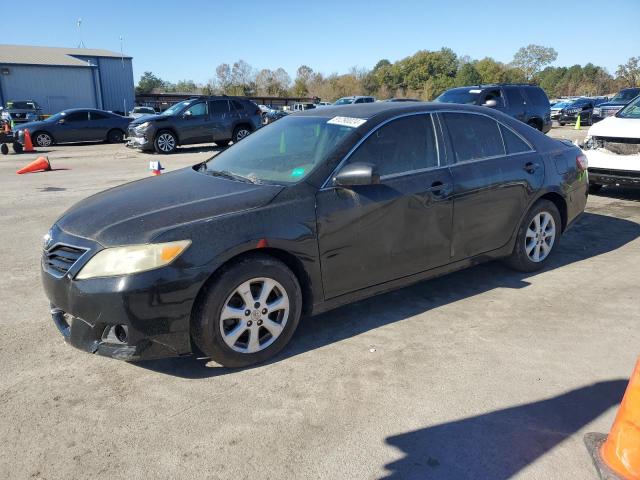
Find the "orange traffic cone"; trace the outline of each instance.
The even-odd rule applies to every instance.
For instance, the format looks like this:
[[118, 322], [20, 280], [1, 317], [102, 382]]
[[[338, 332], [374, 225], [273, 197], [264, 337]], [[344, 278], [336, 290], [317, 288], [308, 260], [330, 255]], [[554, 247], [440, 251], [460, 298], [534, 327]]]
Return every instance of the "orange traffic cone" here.
[[40, 171], [51, 171], [51, 165], [48, 157], [40, 156], [34, 161], [30, 163], [15, 173], [19, 174], [30, 173]]
[[24, 134], [24, 152], [34, 152], [35, 150], [33, 146], [30, 134], [29, 129], [25, 129]]
[[640, 360], [639, 358], [630, 379], [615, 420], [608, 436], [597, 433], [589, 433], [585, 435], [584, 441], [592, 457], [597, 470], [602, 479], [613, 479], [636, 480], [640, 479]]

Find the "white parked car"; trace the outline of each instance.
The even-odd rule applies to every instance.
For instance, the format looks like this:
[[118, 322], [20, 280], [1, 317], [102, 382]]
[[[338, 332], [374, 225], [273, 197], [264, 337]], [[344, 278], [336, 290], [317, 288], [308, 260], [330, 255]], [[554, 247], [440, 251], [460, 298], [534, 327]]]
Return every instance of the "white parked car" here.
[[603, 185], [619, 185], [640, 187], [640, 96], [638, 96], [614, 116], [608, 117], [590, 127], [585, 142], [583, 149], [588, 159], [588, 168], [590, 192], [594, 193], [600, 190]]

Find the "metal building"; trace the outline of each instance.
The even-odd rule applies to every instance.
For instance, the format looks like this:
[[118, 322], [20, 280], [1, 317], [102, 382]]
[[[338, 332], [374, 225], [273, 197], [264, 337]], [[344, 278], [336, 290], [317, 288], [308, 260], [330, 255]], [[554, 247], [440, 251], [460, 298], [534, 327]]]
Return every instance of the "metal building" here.
[[125, 114], [134, 107], [134, 84], [131, 57], [107, 50], [8, 45], [0, 45], [0, 104], [13, 100], [32, 100], [38, 103], [45, 114], [53, 114], [61, 110], [71, 108], [97, 108]]

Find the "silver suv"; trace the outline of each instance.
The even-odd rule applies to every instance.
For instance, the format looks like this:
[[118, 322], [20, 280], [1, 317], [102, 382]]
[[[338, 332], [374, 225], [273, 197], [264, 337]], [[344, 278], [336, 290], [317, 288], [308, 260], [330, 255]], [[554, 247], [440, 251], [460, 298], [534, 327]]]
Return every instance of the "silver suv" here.
[[334, 105], [361, 104], [359, 103], [372, 103], [376, 101], [375, 97], [369, 96], [349, 96], [347, 97], [343, 97], [334, 102]]

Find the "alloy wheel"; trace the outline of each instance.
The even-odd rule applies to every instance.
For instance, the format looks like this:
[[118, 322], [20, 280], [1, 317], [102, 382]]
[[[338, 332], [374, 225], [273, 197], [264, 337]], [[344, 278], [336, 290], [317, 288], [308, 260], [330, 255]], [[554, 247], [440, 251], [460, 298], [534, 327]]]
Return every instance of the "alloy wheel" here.
[[159, 149], [164, 152], [171, 152], [175, 147], [175, 138], [170, 133], [164, 133], [159, 136], [157, 141]]
[[236, 287], [232, 293], [227, 297], [219, 317], [219, 327], [225, 344], [233, 350], [242, 353], [254, 353], [264, 350], [274, 343], [283, 331], [289, 316], [290, 307], [288, 294], [279, 282], [271, 278], [262, 277], [249, 280]]
[[247, 129], [239, 129], [236, 135], [236, 141], [238, 141], [248, 136], [251, 132]]
[[548, 212], [543, 211], [534, 216], [526, 231], [525, 251], [529, 259], [535, 263], [539, 263], [546, 259], [553, 247], [556, 236], [556, 226], [553, 216]]
[[47, 147], [51, 145], [52, 141], [51, 137], [47, 134], [42, 133], [37, 135], [36, 140], [36, 144], [41, 147]]

